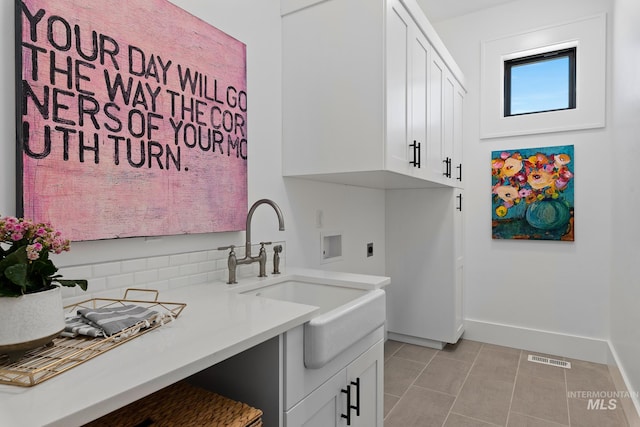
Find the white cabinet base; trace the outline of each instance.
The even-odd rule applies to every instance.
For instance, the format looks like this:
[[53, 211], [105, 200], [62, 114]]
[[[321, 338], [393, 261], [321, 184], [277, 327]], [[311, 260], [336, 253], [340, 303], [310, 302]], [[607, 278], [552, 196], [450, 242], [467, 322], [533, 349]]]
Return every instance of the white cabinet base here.
[[[437, 341], [429, 339], [411, 336], [392, 332], [387, 332], [387, 338], [391, 340], [395, 341], [427, 347], [439, 350], [442, 350], [447, 343], [448, 342]], [[459, 339], [463, 332], [461, 329], [460, 334], [457, 339]]]
[[441, 188], [422, 190], [388, 190], [386, 197], [386, 274], [391, 277], [391, 284], [386, 288], [387, 302], [387, 326], [388, 336], [400, 341], [440, 348], [445, 343], [455, 343], [463, 333], [463, 255], [462, 238], [463, 232], [462, 191], [458, 189]]
[[344, 369], [327, 381], [312, 393], [305, 398], [290, 410], [285, 413], [285, 422], [284, 427], [339, 427], [344, 425], [341, 415], [346, 411], [345, 399], [341, 394], [342, 387], [344, 387], [346, 382], [346, 377]]
[[[348, 426], [357, 427], [383, 427], [384, 359], [384, 339], [379, 339], [376, 343], [345, 366], [284, 413], [284, 427], [344, 427]], [[288, 394], [287, 384], [290, 378], [285, 375], [285, 394]]]

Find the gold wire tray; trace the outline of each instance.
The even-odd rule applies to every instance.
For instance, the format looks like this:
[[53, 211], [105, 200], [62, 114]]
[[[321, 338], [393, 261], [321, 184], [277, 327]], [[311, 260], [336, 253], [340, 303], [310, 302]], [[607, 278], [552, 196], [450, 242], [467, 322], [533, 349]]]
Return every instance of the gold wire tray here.
[[[48, 345], [26, 352], [24, 356], [15, 362], [11, 362], [8, 355], [0, 355], [0, 384], [18, 385], [25, 387], [33, 386], [64, 372], [112, 349], [174, 320], [187, 305], [183, 303], [161, 302], [157, 301], [159, 291], [146, 289], [135, 289], [131, 288], [126, 291], [123, 299], [95, 298], [64, 307], [65, 313], [72, 313], [82, 308], [100, 308], [112, 306], [120, 306], [131, 303], [150, 309], [154, 309], [164, 316], [162, 321], [153, 323], [150, 327], [142, 329], [137, 326], [133, 326], [109, 337], [97, 337], [77, 336], [72, 338], [59, 336]], [[129, 291], [142, 292], [151, 292], [155, 294], [153, 301], [127, 298]]]

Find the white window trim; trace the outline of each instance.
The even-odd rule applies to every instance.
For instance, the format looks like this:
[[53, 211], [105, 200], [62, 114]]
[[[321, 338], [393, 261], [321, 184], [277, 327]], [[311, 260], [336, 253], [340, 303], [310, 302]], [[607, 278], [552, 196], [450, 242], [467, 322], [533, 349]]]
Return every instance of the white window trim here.
[[[606, 13], [563, 24], [530, 31], [498, 39], [482, 42], [481, 63], [482, 74], [481, 79], [480, 133], [481, 139], [604, 127], [606, 108]], [[576, 108], [563, 110], [504, 117], [504, 61], [516, 58], [577, 46], [576, 61]]]

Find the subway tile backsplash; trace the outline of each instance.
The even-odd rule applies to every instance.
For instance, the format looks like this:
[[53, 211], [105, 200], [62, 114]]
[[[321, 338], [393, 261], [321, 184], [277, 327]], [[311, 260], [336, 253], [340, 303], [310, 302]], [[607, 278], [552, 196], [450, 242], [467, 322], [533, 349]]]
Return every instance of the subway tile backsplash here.
[[[123, 260], [87, 265], [69, 266], [60, 268], [59, 272], [65, 279], [88, 279], [88, 288], [86, 292], [77, 287], [71, 288], [62, 287], [63, 303], [68, 305], [96, 297], [111, 298], [122, 298], [127, 288], [155, 289], [159, 291], [162, 299], [162, 291], [187, 286], [221, 281], [226, 282], [228, 275], [227, 265], [228, 251], [210, 250]], [[258, 262], [250, 265], [239, 265], [236, 270], [239, 283], [244, 278], [257, 275], [259, 271]], [[273, 270], [273, 250], [271, 245], [267, 250], [267, 275]], [[273, 242], [283, 246], [280, 264], [281, 271], [285, 268], [286, 258], [286, 242]], [[244, 258], [244, 246], [235, 248], [237, 258]], [[260, 244], [252, 245], [252, 255], [257, 256]]]

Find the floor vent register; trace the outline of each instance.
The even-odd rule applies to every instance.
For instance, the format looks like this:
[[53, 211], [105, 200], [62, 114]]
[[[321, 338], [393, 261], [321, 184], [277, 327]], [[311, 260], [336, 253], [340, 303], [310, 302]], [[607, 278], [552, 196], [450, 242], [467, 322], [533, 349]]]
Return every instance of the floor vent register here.
[[566, 361], [540, 356], [530, 354], [528, 357], [528, 361], [537, 363], [542, 364], [553, 366], [569, 369], [571, 369], [571, 363]]

